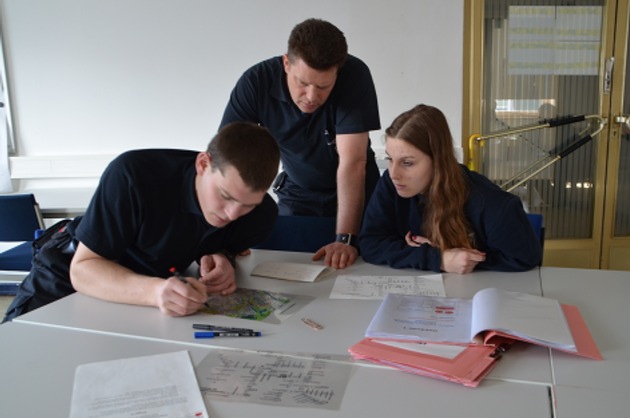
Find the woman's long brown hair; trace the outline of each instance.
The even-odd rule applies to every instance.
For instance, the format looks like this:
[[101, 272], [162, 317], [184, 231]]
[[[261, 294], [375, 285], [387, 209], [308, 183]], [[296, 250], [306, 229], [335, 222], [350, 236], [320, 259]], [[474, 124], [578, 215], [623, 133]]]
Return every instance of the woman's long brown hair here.
[[395, 138], [406, 141], [430, 157], [433, 163], [433, 178], [425, 195], [426, 199], [423, 215], [423, 225], [425, 237], [442, 251], [453, 248], [473, 248], [469, 235], [469, 224], [464, 214], [464, 207], [468, 194], [468, 189], [461, 169], [454, 155], [452, 136], [446, 118], [440, 110], [434, 107], [421, 104], [399, 115], [385, 131], [387, 138]]

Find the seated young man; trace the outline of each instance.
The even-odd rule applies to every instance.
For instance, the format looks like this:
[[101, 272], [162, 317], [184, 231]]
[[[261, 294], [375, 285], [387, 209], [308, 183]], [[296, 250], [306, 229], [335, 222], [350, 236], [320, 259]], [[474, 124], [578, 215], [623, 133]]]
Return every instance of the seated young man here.
[[[163, 149], [138, 150], [126, 152], [114, 159], [103, 173], [98, 187], [84, 216], [76, 218], [56, 232], [34, 257], [32, 270], [22, 284], [4, 319], [6, 321], [77, 291], [98, 298], [115, 302], [158, 307], [165, 315], [178, 316], [193, 314], [202, 307], [210, 293], [230, 294], [236, 289], [234, 256], [260, 242], [269, 234], [277, 216], [277, 206], [267, 192], [278, 171], [279, 163], [279, 149], [274, 139], [266, 129], [250, 123], [236, 122], [222, 128], [212, 140], [205, 152]], [[199, 278], [186, 277], [184, 282], [175, 277], [173, 271], [184, 271], [194, 260], [200, 264]]]

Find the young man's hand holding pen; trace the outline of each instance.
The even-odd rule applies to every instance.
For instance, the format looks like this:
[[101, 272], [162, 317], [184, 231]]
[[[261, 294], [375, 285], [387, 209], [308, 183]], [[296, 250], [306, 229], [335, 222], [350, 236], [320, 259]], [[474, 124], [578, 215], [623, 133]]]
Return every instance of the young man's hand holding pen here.
[[174, 268], [170, 268], [171, 277], [165, 281], [159, 305], [161, 311], [172, 316], [183, 316], [193, 314], [203, 307], [207, 299], [207, 294], [205, 285], [198, 280], [192, 277], [184, 277]]

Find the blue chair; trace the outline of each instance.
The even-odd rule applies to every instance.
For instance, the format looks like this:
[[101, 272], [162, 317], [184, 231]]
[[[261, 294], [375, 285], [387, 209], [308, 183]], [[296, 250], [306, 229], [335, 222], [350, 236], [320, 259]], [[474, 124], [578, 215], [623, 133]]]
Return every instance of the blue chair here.
[[0, 270], [20, 270], [27, 271], [31, 269], [32, 249], [32, 244], [36, 231], [40, 230], [44, 228], [43, 219], [37, 202], [33, 194], [13, 194], [9, 195], [0, 195], [0, 241], [9, 242], [19, 242], [24, 241], [24, 243], [0, 253]]
[[[534, 231], [536, 235], [540, 242], [541, 247], [544, 251], [544, 245], [545, 231], [543, 219], [543, 215], [539, 214], [534, 214], [528, 213], [527, 215]], [[542, 266], [542, 259], [540, 264]]]
[[541, 247], [543, 247], [544, 241], [544, 231], [543, 214], [536, 214], [528, 213], [527, 215], [534, 231], [541, 244]]
[[31, 261], [33, 253], [32, 246], [32, 242], [28, 241], [0, 253], [0, 270], [23, 271], [28, 271], [31, 269], [32, 265]]
[[266, 240], [252, 248], [275, 250], [303, 252], [315, 252], [323, 246], [334, 241], [336, 234], [336, 219], [331, 217], [291, 216], [278, 216], [277, 220], [271, 233]]

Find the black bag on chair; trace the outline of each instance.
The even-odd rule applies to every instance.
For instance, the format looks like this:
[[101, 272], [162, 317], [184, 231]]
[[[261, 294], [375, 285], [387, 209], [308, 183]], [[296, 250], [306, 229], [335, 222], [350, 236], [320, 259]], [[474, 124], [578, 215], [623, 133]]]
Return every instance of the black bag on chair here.
[[33, 246], [35, 253], [33, 257], [33, 267], [20, 286], [13, 301], [7, 310], [3, 322], [9, 321], [18, 316], [50, 303], [75, 292], [70, 281], [69, 268], [75, 249], [74, 231], [81, 218], [77, 218], [73, 220], [63, 220], [47, 229], [41, 237], [34, 241]]

